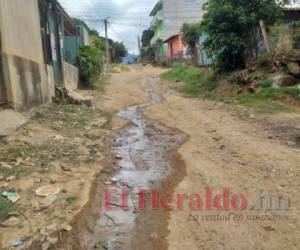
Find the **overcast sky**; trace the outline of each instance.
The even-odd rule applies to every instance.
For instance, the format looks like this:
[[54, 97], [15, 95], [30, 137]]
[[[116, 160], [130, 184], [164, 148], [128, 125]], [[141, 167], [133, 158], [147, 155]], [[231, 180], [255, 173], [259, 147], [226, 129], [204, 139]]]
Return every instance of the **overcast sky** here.
[[109, 22], [110, 22], [108, 31], [109, 37], [115, 40], [124, 42], [130, 53], [138, 54], [137, 36], [141, 34], [143, 30], [149, 26], [149, 20], [150, 22], [149, 14], [157, 0], [58, 0], [62, 5], [70, 16], [76, 17], [84, 20], [92, 28], [97, 30], [102, 35], [104, 35], [104, 26], [102, 20], [107, 17], [110, 17]]

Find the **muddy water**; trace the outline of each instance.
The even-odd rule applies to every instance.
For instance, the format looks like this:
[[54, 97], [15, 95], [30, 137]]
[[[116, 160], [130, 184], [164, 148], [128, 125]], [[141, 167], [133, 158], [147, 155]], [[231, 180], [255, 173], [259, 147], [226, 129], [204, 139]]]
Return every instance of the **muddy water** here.
[[176, 149], [181, 142], [185, 139], [184, 135], [172, 130], [144, 117], [141, 112], [141, 109], [157, 103], [161, 101], [161, 99], [154, 89], [153, 84], [158, 78], [149, 78], [150, 86], [148, 90], [150, 101], [146, 103], [129, 107], [122, 110], [118, 113], [118, 116], [125, 119], [129, 122], [129, 126], [114, 135], [111, 152], [118, 159], [117, 163], [120, 170], [114, 177], [114, 183], [106, 188], [127, 189], [128, 197], [127, 209], [121, 208], [121, 192], [116, 190], [113, 194], [113, 199], [110, 204], [113, 209], [108, 209], [102, 208], [101, 214], [92, 238], [88, 240], [89, 244], [88, 249], [106, 249], [110, 250], [123, 249], [132, 249], [132, 235], [136, 235], [135, 228], [139, 214], [137, 194], [140, 189], [149, 190], [165, 180], [172, 172], [172, 165], [169, 161], [169, 154]]

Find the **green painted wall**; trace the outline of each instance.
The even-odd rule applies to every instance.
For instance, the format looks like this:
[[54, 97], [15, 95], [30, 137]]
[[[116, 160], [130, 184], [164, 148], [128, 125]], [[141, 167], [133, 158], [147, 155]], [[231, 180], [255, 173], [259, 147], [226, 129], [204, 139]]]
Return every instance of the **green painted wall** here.
[[78, 50], [77, 37], [73, 36], [65, 36], [64, 39], [64, 55], [65, 61], [67, 61], [69, 63], [74, 64], [76, 63], [76, 59], [78, 52]]

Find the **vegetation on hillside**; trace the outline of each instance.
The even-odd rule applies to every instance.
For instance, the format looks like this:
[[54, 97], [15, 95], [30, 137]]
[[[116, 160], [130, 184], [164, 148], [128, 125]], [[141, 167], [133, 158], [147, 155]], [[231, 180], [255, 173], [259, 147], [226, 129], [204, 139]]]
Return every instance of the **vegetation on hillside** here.
[[259, 21], [263, 20], [266, 25], [272, 25], [279, 19], [282, 9], [281, 7], [289, 2], [289, 0], [283, 0], [279, 1], [273, 0], [267, 0], [263, 1], [259, 0], [208, 0], [204, 7], [204, 14], [202, 24], [202, 30], [207, 36], [204, 47], [214, 58], [214, 62], [217, 70], [221, 71], [232, 70], [244, 67], [246, 56], [251, 56], [252, 51], [257, 49], [258, 43], [260, 39], [259, 25]]
[[[291, 111], [290, 104], [296, 105], [297, 106], [300, 101], [300, 88], [296, 87], [273, 87], [271, 81], [267, 80], [259, 80], [255, 89], [248, 90], [246, 86], [242, 86], [236, 83], [233, 79], [233, 74], [229, 73], [225, 74], [217, 74], [212, 70], [191, 66], [184, 64], [177, 64], [172, 67], [172, 69], [162, 75], [163, 79], [173, 82], [180, 82], [179, 86], [175, 85], [178, 91], [188, 94], [194, 97], [204, 97], [216, 100], [224, 101], [230, 103], [237, 103], [252, 108], [265, 111]], [[219, 84], [223, 81], [226, 85]]]

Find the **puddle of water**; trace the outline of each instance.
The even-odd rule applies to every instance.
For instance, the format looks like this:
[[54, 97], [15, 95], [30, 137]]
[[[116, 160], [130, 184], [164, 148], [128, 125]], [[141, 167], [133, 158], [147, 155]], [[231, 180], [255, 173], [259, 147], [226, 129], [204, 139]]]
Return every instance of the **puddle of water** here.
[[[117, 181], [115, 185], [107, 188], [124, 188], [128, 189], [128, 196], [137, 197], [137, 194], [140, 189], [149, 190], [156, 183], [162, 182], [171, 172], [172, 168], [168, 158], [170, 152], [174, 151], [185, 138], [185, 136], [165, 127], [154, 121], [146, 119], [140, 111], [140, 109], [159, 103], [161, 100], [158, 94], [157, 95], [153, 87], [148, 90], [150, 101], [146, 103], [129, 107], [122, 110], [117, 115], [129, 121], [132, 125], [116, 133], [113, 138], [113, 143], [112, 154], [120, 156], [118, 163], [120, 170], [114, 177]], [[131, 237], [135, 224], [135, 220], [138, 216], [137, 209], [137, 199], [128, 199], [128, 209], [124, 210], [119, 207], [122, 199], [117, 199], [118, 201], [112, 204], [118, 209], [114, 210], [107, 210], [103, 209], [100, 214], [100, 217], [93, 235], [93, 239], [89, 241], [89, 249], [106, 249], [110, 250], [123, 249], [131, 249], [130, 244]], [[156, 78], [151, 78], [151, 81], [156, 81]], [[116, 195], [120, 197], [121, 193]]]

